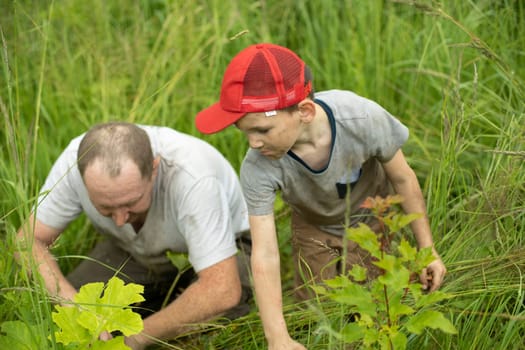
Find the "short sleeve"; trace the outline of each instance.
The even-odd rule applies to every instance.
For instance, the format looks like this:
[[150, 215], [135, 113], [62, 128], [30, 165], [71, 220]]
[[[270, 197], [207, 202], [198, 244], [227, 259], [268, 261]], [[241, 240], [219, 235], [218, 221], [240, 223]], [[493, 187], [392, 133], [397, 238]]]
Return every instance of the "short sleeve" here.
[[232, 227], [232, 215], [230, 211], [226, 194], [220, 182], [212, 177], [204, 177], [195, 182], [185, 194], [177, 193], [172, 196], [183, 196], [176, 209], [179, 213], [179, 230], [184, 237], [188, 248], [189, 260], [196, 272], [200, 271], [236, 254], [237, 250], [235, 243], [235, 233]]
[[367, 136], [368, 148], [371, 152], [370, 157], [374, 157], [383, 162], [389, 161], [408, 139], [409, 133], [408, 128], [404, 125], [396, 118], [375, 102], [369, 100], [369, 102], [366, 107], [367, 119], [369, 123]]
[[38, 202], [34, 209], [37, 219], [45, 224], [58, 229], [63, 229], [81, 214], [82, 210], [81, 201], [77, 192], [78, 186], [84, 186], [76, 163], [77, 152], [75, 139], [62, 153], [54, 164], [46, 179], [44, 184], [40, 191]]
[[257, 156], [253, 150], [249, 150], [241, 166], [240, 173], [240, 179], [243, 192], [247, 205], [249, 215], [254, 216], [267, 215], [273, 213], [274, 206], [278, 185], [274, 174], [270, 170], [271, 168], [266, 159]]

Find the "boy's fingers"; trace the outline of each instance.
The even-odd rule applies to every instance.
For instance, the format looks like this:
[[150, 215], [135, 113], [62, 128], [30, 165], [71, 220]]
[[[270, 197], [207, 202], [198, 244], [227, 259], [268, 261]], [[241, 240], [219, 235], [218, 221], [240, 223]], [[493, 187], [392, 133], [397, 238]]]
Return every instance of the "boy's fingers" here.
[[427, 268], [424, 268], [421, 273], [420, 277], [420, 281], [422, 284], [422, 289], [426, 291], [427, 289], [428, 291], [428, 282], [432, 280], [432, 276], [428, 274], [427, 273]]

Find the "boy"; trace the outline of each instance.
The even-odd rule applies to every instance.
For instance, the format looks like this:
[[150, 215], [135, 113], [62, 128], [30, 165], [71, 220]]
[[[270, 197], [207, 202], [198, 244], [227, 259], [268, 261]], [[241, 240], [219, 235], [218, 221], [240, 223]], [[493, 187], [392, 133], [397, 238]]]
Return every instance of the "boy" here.
[[[241, 167], [241, 182], [248, 206], [252, 239], [252, 268], [256, 297], [269, 349], [305, 349], [302, 345], [292, 339], [287, 331], [282, 310], [279, 252], [273, 213], [274, 200], [278, 189], [292, 210], [292, 241], [296, 271], [296, 286], [302, 282], [301, 276], [309, 272], [315, 282], [334, 277], [340, 272], [336, 264], [329, 264], [334, 258], [334, 252], [343, 252], [345, 228], [361, 222], [374, 226], [373, 220], [360, 205], [369, 196], [385, 196], [393, 191], [404, 197], [403, 210], [408, 213], [426, 213], [424, 199], [415, 174], [406, 161], [400, 148], [408, 137], [408, 129], [376, 103], [348, 91], [332, 90], [314, 94], [311, 73], [302, 60], [289, 49], [271, 44], [257, 44], [242, 50], [228, 65], [223, 78], [220, 101], [199, 113], [196, 118], [196, 126], [202, 133], [215, 133], [233, 124], [247, 136], [250, 147]], [[441, 285], [446, 269], [434, 248], [436, 259], [423, 272], [421, 278], [424, 288], [433, 291]], [[411, 223], [419, 248], [434, 246], [428, 220], [425, 216]], [[348, 242], [348, 263], [356, 262], [367, 258], [356, 247], [355, 243]], [[309, 297], [305, 289], [298, 289], [297, 296], [303, 299]]]

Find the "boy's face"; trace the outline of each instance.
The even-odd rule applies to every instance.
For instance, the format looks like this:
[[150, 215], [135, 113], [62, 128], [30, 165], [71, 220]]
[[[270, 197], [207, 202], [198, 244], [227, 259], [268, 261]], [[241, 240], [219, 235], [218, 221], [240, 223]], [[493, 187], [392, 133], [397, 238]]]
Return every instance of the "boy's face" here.
[[301, 124], [299, 112], [289, 112], [280, 110], [276, 115], [266, 117], [265, 113], [248, 113], [235, 124], [247, 137], [250, 147], [259, 151], [262, 155], [271, 159], [278, 159], [282, 157], [293, 147], [297, 140], [301, 129]]

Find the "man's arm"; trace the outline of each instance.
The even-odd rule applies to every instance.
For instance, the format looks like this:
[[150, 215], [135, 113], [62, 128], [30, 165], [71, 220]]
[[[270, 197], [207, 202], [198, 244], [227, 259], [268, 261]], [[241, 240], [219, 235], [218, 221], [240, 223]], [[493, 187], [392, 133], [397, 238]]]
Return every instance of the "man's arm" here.
[[32, 257], [36, 266], [28, 265], [31, 270], [36, 268], [42, 277], [45, 284], [46, 288], [51, 295], [66, 300], [72, 301], [74, 296], [77, 292], [75, 288], [69, 283], [61, 271], [55, 259], [49, 251], [49, 247], [59, 235], [63, 231], [51, 227], [34, 218], [32, 214], [25, 224], [18, 231], [17, 238], [19, 249], [17, 256], [19, 260], [31, 264], [31, 261], [27, 255], [31, 249]]
[[154, 343], [154, 338], [166, 340], [183, 332], [193, 325], [210, 319], [221, 314], [239, 303], [241, 295], [241, 289], [236, 256], [234, 255], [199, 272], [197, 280], [193, 283], [177, 298], [163, 309], [146, 318], [144, 322], [144, 329], [141, 334], [127, 338], [125, 343], [135, 350], [143, 349], [146, 345]]
[[270, 350], [284, 349], [289, 350], [301, 350], [306, 348], [300, 344], [292, 340], [288, 332], [283, 313], [281, 280], [280, 271], [280, 258], [276, 230], [275, 225], [274, 214], [260, 216], [250, 216], [250, 227], [252, 239], [252, 248], [251, 263], [254, 282], [256, 300], [258, 305], [261, 319]]
[[[424, 289], [437, 290], [441, 285], [446, 272], [446, 268], [434, 247], [433, 241], [427, 214], [424, 198], [416, 176], [413, 170], [408, 164], [401, 150], [399, 150], [390, 161], [383, 163], [383, 167], [387, 176], [392, 184], [396, 193], [403, 197], [402, 207], [405, 213], [420, 213], [424, 216], [411, 222], [411, 228], [414, 234], [419, 248], [431, 247], [436, 258], [422, 273], [421, 280]], [[428, 281], [432, 281], [429, 287]]]

